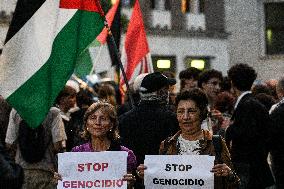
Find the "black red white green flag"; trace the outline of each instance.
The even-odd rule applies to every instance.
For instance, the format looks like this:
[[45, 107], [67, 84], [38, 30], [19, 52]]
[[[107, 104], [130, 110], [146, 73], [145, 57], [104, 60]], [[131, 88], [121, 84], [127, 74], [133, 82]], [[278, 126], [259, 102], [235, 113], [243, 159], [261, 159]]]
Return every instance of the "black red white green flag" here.
[[8, 33], [0, 60], [0, 94], [8, 101], [27, 122], [32, 127], [36, 127], [42, 122], [58, 94], [72, 74], [76, 65], [77, 60], [94, 40], [101, 32], [104, 26], [104, 16], [98, 0], [19, 0]]

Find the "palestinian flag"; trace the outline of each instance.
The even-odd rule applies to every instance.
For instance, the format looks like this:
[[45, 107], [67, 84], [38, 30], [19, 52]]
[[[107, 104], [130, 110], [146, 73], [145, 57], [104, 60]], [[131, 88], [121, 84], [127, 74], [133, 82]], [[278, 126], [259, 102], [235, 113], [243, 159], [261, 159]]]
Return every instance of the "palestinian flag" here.
[[21, 116], [32, 127], [37, 127], [44, 119], [58, 94], [72, 74], [76, 65], [77, 60], [94, 40], [102, 30], [104, 26], [104, 20], [103, 13], [98, 0], [19, 0], [17, 4], [13, 19], [7, 35], [2, 55], [0, 58], [0, 93], [17, 111]]
[[[84, 54], [77, 60], [78, 64], [75, 69], [75, 73], [78, 77], [82, 78], [92, 73], [94, 70], [100, 72], [101, 67], [105, 68], [104, 69], [103, 71], [111, 69], [111, 62], [109, 53], [106, 42], [107, 42], [107, 38], [108, 34], [107, 28], [104, 28], [103, 30], [92, 43], [90, 46], [88, 50], [84, 51]], [[121, 0], [116, 0], [112, 7], [109, 10], [106, 15], [106, 19], [108, 23], [109, 27], [111, 27], [118, 8], [120, 1]], [[100, 63], [104, 65], [96, 65], [96, 63]]]

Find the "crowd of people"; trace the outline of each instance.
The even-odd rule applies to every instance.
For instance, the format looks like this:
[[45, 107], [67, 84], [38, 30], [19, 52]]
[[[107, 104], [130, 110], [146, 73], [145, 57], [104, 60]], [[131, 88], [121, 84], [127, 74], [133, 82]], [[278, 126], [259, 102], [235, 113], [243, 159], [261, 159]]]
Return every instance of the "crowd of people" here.
[[[54, 104], [43, 123], [35, 129], [31, 129], [15, 109], [11, 109], [2, 97], [0, 113], [1, 117], [0, 170], [0, 188], [12, 188], [35, 189], [42, 188], [53, 189], [62, 178], [57, 166], [57, 154], [64, 152], [89, 152], [122, 151], [127, 152], [127, 171], [122, 179], [127, 181], [127, 187], [137, 189], [144, 188], [144, 172], [150, 168], [144, 165], [145, 155], [204, 155], [215, 156], [214, 166], [210, 170], [214, 175], [214, 189], [266, 189], [271, 188], [284, 189], [284, 151], [282, 146], [284, 130], [284, 77], [264, 82], [256, 82], [257, 74], [253, 68], [246, 64], [236, 64], [229, 69], [225, 78], [220, 71], [212, 69], [203, 71], [190, 67], [180, 72], [178, 76], [180, 87], [176, 86], [177, 81], [174, 73], [164, 72], [158, 72], [139, 75], [130, 86], [131, 93], [134, 100], [134, 105], [129, 100], [129, 96], [125, 96], [125, 100], [122, 104], [119, 91], [113, 82], [105, 82], [91, 87], [81, 86], [74, 81], [68, 82], [59, 94]], [[27, 140], [33, 136], [33, 141]]]

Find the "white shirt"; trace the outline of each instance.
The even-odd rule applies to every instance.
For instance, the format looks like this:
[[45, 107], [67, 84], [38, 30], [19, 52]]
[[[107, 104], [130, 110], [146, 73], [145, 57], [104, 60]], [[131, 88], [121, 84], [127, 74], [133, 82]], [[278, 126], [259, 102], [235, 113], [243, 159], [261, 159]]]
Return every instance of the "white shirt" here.
[[279, 102], [273, 105], [272, 106], [270, 110], [269, 109], [269, 114], [271, 114], [276, 108], [277, 107], [281, 104], [284, 103], [284, 96]]
[[180, 145], [180, 150], [179, 154], [182, 155], [199, 155], [198, 150], [200, 148], [200, 144], [198, 140], [194, 141], [191, 141], [184, 139], [181, 135], [178, 137], [178, 141]]
[[238, 98], [235, 104], [234, 109], [236, 109], [240, 101], [246, 94], [250, 94], [252, 92], [250, 91], [246, 91], [242, 93]]

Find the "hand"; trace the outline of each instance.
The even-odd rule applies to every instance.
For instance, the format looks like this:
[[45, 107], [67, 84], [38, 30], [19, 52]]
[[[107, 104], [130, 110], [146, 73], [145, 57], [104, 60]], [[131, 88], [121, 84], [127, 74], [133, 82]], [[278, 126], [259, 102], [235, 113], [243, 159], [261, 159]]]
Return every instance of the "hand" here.
[[129, 173], [125, 175], [124, 175], [122, 180], [125, 181], [127, 181], [127, 187], [130, 188], [133, 186], [136, 180], [135, 176], [130, 173]]
[[232, 171], [231, 171], [230, 167], [227, 166], [227, 165], [223, 163], [224, 164], [218, 164], [214, 165], [214, 166], [211, 171], [212, 172], [217, 176], [226, 176], [230, 175]]
[[144, 164], [140, 164], [137, 168], [136, 172], [139, 177], [139, 178], [143, 179], [144, 177], [144, 170], [148, 169], [147, 168]]
[[58, 184], [58, 180], [62, 181], [62, 177], [59, 173], [55, 172], [54, 173], [53, 182], [56, 184]]

